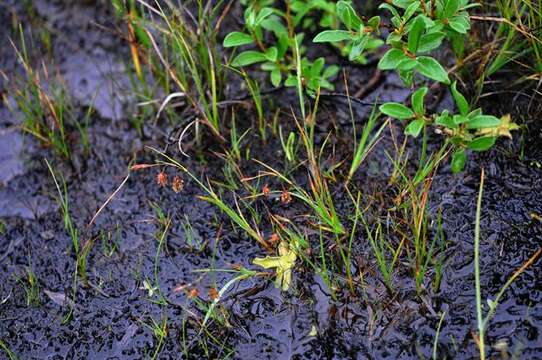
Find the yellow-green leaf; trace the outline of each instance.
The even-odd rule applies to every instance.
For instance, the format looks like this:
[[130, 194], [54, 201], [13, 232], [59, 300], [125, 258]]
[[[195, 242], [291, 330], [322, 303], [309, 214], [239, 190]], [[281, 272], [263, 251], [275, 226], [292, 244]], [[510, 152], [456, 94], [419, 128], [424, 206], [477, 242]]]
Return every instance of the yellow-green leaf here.
[[496, 137], [503, 136], [510, 138], [512, 138], [511, 131], [519, 129], [519, 126], [515, 123], [511, 121], [510, 113], [501, 117], [501, 122], [499, 126], [495, 127], [487, 128], [483, 128], [479, 130], [479, 135], [487, 135]]
[[287, 291], [291, 283], [292, 274], [292, 270], [295, 264], [297, 257], [294, 251], [292, 251], [286, 243], [282, 242], [279, 246], [279, 256], [268, 256], [264, 258], [257, 258], [253, 260], [253, 264], [267, 269], [272, 268], [276, 268], [276, 276], [275, 285], [281, 288], [282, 291]]

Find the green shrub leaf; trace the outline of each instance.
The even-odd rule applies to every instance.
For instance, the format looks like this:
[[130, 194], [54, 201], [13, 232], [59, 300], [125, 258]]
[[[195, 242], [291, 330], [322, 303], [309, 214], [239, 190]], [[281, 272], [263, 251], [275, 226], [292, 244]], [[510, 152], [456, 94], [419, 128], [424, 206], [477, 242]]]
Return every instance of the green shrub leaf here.
[[465, 150], [461, 149], [454, 152], [451, 163], [451, 168], [453, 173], [456, 174], [460, 172], [464, 169], [467, 157], [466, 154]]
[[401, 119], [406, 119], [414, 117], [414, 112], [409, 108], [404, 105], [399, 103], [390, 102], [384, 104], [379, 107], [379, 110], [383, 113], [393, 118]]
[[448, 110], [444, 110], [435, 120], [435, 124], [453, 129], [459, 128], [458, 127], [453, 120], [453, 119], [449, 114]]
[[417, 17], [414, 21], [414, 23], [408, 35], [408, 48], [411, 53], [416, 54], [420, 43], [421, 36], [425, 29], [425, 22], [421, 17]]
[[440, 46], [445, 35], [443, 32], [435, 32], [433, 33], [425, 34], [421, 36], [417, 52], [420, 53], [425, 53], [433, 50], [439, 47]]
[[470, 118], [466, 116], [458, 114], [457, 114], [453, 116], [453, 122], [458, 125], [465, 123], [471, 120], [470, 119]]
[[271, 71], [271, 73], [270, 78], [271, 76], [271, 82], [274, 87], [279, 87], [281, 82], [282, 77], [281, 74], [280, 69], [277, 68]]
[[416, 67], [417, 63], [416, 59], [406, 58], [405, 58], [396, 66], [396, 70], [403, 71], [409, 71]]
[[244, 45], [253, 43], [255, 41], [254, 40], [251, 35], [240, 32], [232, 32], [227, 35], [224, 39], [223, 44], [224, 47], [232, 47]]
[[444, 18], [448, 19], [454, 15], [457, 11], [459, 8], [459, 0], [447, 0], [445, 4], [443, 16], [444, 16]]
[[408, 125], [405, 129], [405, 133], [406, 135], [410, 135], [414, 137], [418, 137], [424, 125], [424, 120], [422, 119], [416, 119], [408, 124]]
[[255, 51], [246, 51], [237, 55], [232, 62], [232, 66], [238, 67], [245, 66], [261, 62], [268, 61], [268, 59], [263, 53]]
[[485, 151], [489, 149], [495, 144], [496, 138], [492, 136], [487, 136], [483, 137], [480, 137], [475, 139], [468, 144], [468, 148], [473, 150], [476, 151]]
[[428, 91], [428, 87], [422, 87], [414, 92], [411, 97], [412, 108], [417, 114], [422, 115], [425, 113], [424, 104], [424, 99]]
[[457, 83], [455, 80], [453, 84], [452, 83], [451, 89], [452, 95], [459, 110], [461, 115], [465, 116], [468, 115], [469, 109], [469, 105], [465, 98], [457, 89]]
[[360, 39], [355, 41], [354, 42], [349, 54], [349, 61], [353, 61], [359, 57], [362, 53], [366, 46], [368, 42], [369, 38], [368, 36], [364, 36]]
[[403, 60], [408, 59], [408, 58], [401, 50], [397, 49], [389, 49], [384, 55], [381, 59], [378, 64], [378, 68], [382, 70], [389, 70], [396, 69], [399, 63]]
[[470, 29], [470, 25], [468, 17], [462, 16], [455, 16], [449, 20], [448, 24], [452, 29], [461, 34], [467, 34], [468, 30]]
[[433, 58], [424, 56], [417, 57], [418, 63], [416, 69], [418, 72], [426, 77], [446, 84], [450, 82], [447, 72], [438, 61]]
[[274, 47], [270, 47], [264, 54], [264, 55], [268, 61], [274, 62], [277, 60], [278, 52], [277, 48], [273, 46]]
[[358, 16], [355, 11], [352, 7], [349, 2], [345, 1], [339, 1], [336, 6], [336, 10], [339, 17], [344, 25], [349, 29], [358, 30], [361, 25], [361, 20]]
[[352, 35], [348, 31], [340, 30], [327, 30], [318, 34], [313, 40], [313, 42], [317, 43], [326, 42], [336, 42], [351, 39]]
[[467, 122], [467, 125], [466, 125], [468, 129], [476, 129], [491, 128], [499, 126], [501, 124], [501, 120], [498, 118], [494, 116], [488, 115], [478, 115]]
[[261, 9], [256, 18], [254, 24], [256, 26], [260, 25], [262, 21], [272, 14], [273, 14], [274, 10], [271, 8], [265, 7]]

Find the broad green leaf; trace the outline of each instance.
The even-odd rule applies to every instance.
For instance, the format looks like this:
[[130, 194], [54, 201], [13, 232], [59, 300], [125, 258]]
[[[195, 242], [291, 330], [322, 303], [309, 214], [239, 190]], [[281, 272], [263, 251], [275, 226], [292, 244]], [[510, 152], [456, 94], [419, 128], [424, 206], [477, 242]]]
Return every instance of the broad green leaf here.
[[359, 57], [362, 53], [366, 46], [369, 38], [366, 34], [359, 39], [353, 42], [349, 55], [349, 61], [353, 61]]
[[389, 102], [384, 104], [379, 107], [379, 110], [383, 113], [393, 118], [401, 119], [406, 119], [414, 117], [414, 112], [409, 108], [402, 104], [398, 103]]
[[232, 32], [227, 35], [224, 39], [223, 44], [224, 47], [232, 47], [244, 45], [253, 43], [254, 41], [251, 35], [245, 33], [239, 32]]
[[289, 48], [289, 39], [287, 33], [285, 34], [280, 36], [278, 39], [277, 47], [278, 51], [278, 58], [282, 59], [286, 53]]
[[271, 8], [265, 7], [261, 9], [256, 18], [254, 24], [256, 26], [260, 25], [262, 21], [272, 14], [273, 14], [274, 10]]
[[449, 114], [448, 110], [444, 110], [435, 120], [435, 124], [438, 125], [446, 127], [451, 129], [455, 129], [459, 127], [454, 123], [453, 119]]
[[451, 168], [453, 173], [456, 174], [460, 172], [464, 169], [467, 157], [466, 154], [465, 150], [461, 149], [454, 152], [451, 163]]
[[272, 70], [270, 76], [272, 85], [275, 87], [279, 87], [281, 82], [281, 78], [282, 78], [280, 69], [276, 68], [277, 69]]
[[410, 19], [420, 7], [420, 2], [418, 1], [414, 1], [407, 7], [403, 16], [402, 21], [405, 23], [409, 21]]
[[438, 28], [435, 30], [434, 28], [436, 25], [435, 21], [434, 21], [428, 17], [422, 14], [421, 14], [417, 16], [420, 18], [424, 21], [425, 27], [425, 28], [431, 30], [429, 31], [437, 31], [438, 29]]
[[379, 32], [380, 22], [381, 21], [379, 16], [375, 16], [371, 18], [370, 18], [367, 23], [369, 27], [371, 27], [372, 30], [376, 32]]
[[412, 26], [408, 35], [408, 49], [412, 54], [416, 54], [419, 46], [421, 36], [425, 29], [425, 22], [421, 17], [417, 17], [414, 21], [414, 23]]
[[501, 122], [498, 127], [490, 128], [486, 128], [480, 129], [479, 133], [482, 135], [488, 135], [497, 137], [499, 136], [503, 136], [507, 137], [511, 139], [512, 137], [511, 131], [519, 129], [519, 126], [515, 123], [511, 121], [510, 113], [501, 117]]
[[292, 270], [295, 265], [297, 257], [294, 251], [291, 250], [287, 244], [282, 242], [279, 246], [279, 256], [268, 256], [264, 258], [256, 258], [253, 260], [253, 264], [263, 267], [267, 269], [272, 268], [276, 268], [276, 278], [275, 283], [277, 287], [281, 288], [282, 291], [287, 291], [291, 283], [292, 275]]
[[470, 24], [468, 18], [467, 18], [460, 16], [455, 16], [449, 20], [448, 24], [452, 29], [461, 34], [467, 34], [467, 33], [470, 28]]
[[408, 58], [401, 50], [397, 49], [389, 49], [380, 60], [378, 64], [378, 68], [382, 70], [388, 70], [395, 69], [401, 61]]
[[341, 20], [344, 25], [349, 29], [357, 31], [361, 25], [361, 20], [358, 16], [355, 11], [352, 7], [349, 2], [345, 1], [339, 1], [336, 6], [337, 15]]
[[391, 5], [386, 3], [382, 3], [379, 7], [379, 9], [386, 9], [390, 11], [394, 17], [399, 17], [399, 15], [396, 9]]
[[318, 34], [313, 40], [313, 42], [317, 43], [324, 42], [336, 42], [346, 40], [348, 40], [352, 38], [352, 36], [350, 32], [342, 30], [327, 30]]
[[402, 71], [409, 71], [416, 67], [417, 63], [418, 64], [416, 59], [408, 58], [406, 58], [399, 62], [399, 63], [396, 67], [397, 70]]
[[452, 95], [459, 110], [461, 115], [465, 116], [468, 115], [469, 109], [469, 105], [465, 98], [457, 89], [457, 81], [454, 81], [454, 82], [451, 87], [451, 89]]
[[335, 76], [339, 71], [340, 70], [339, 66], [335, 65], [331, 65], [327, 67], [326, 67], [323, 73], [323, 78], [327, 79], [328, 78]]
[[266, 62], [261, 65], [261, 69], [267, 71], [272, 71], [276, 69], [277, 69], [277, 64], [273, 62]]
[[386, 40], [386, 44], [391, 45], [396, 48], [401, 48], [402, 46], [402, 38], [401, 34], [400, 34], [393, 32], [389, 34]]
[[480, 108], [478, 108], [473, 110], [467, 115], [469, 118], [473, 118], [479, 115], [482, 115], [482, 109]]
[[424, 56], [417, 57], [418, 63], [416, 69], [419, 73], [429, 78], [446, 84], [450, 82], [448, 75], [446, 71], [438, 61], [433, 58]]
[[479, 115], [469, 120], [466, 125], [468, 129], [474, 129], [493, 128], [497, 127], [501, 124], [501, 120], [498, 118], [494, 116], [488, 115]]
[[287, 78], [284, 83], [285, 86], [288, 87], [292, 87], [297, 85], [297, 77], [290, 74], [287, 77]]
[[471, 120], [470, 119], [468, 116], [460, 115], [461, 114], [457, 114], [453, 116], [453, 122], [458, 125], [465, 123], [466, 123]]
[[443, 13], [443, 18], [448, 19], [454, 15], [457, 11], [459, 8], [459, 0], [445, 0], [445, 5]]
[[282, 36], [288, 36], [288, 31], [286, 27], [285, 27], [278, 16], [274, 15], [272, 15], [267, 18], [260, 23], [261, 27], [265, 29], [274, 33], [277, 38], [279, 38]]
[[489, 149], [495, 144], [496, 138], [492, 136], [483, 136], [485, 137], [480, 137], [475, 139], [468, 144], [468, 148], [473, 150], [476, 151], [485, 151]]
[[439, 47], [440, 46], [445, 35], [443, 32], [432, 32], [434, 33], [425, 34], [421, 36], [417, 52], [420, 53], [425, 53], [433, 50]]
[[267, 60], [273, 62], [277, 60], [278, 52], [277, 48], [273, 46], [274, 47], [270, 47], [264, 54]]
[[246, 51], [237, 55], [232, 62], [232, 66], [238, 67], [245, 66], [261, 62], [268, 61], [268, 58], [263, 53], [255, 51]]
[[249, 6], [245, 11], [244, 15], [246, 26], [252, 29], [253, 27], [254, 29], [256, 17], [256, 13], [253, 7], [251, 6]]
[[320, 77], [321, 72], [325, 64], [325, 59], [322, 57], [319, 58], [315, 60], [310, 68], [310, 75], [316, 77]]
[[425, 113], [424, 104], [424, 99], [428, 91], [428, 87], [422, 87], [414, 92], [411, 97], [412, 108], [417, 114], [422, 115]]
[[414, 71], [410, 70], [405, 71], [403, 70], [399, 70], [398, 73], [400, 77], [400, 78], [407, 87], [409, 87], [413, 85], [414, 75]]
[[423, 128], [424, 124], [425, 123], [423, 119], [416, 119], [408, 124], [408, 125], [405, 129], [405, 134], [408, 135], [415, 137], [418, 137], [420, 133]]

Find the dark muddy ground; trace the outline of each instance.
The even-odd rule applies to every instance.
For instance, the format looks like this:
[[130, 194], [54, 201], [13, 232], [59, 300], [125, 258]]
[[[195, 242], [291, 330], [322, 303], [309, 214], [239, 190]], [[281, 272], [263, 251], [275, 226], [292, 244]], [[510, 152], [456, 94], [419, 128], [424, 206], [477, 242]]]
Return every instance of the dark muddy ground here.
[[[529, 99], [506, 94], [484, 99], [483, 105], [495, 114], [509, 113], [529, 130], [516, 134], [514, 141], [501, 141], [493, 151], [473, 158], [465, 172], [454, 177], [447, 166], [441, 168], [433, 181], [430, 209], [433, 217], [441, 208], [445, 235], [445, 269], [440, 291], [417, 297], [411, 274], [403, 267], [393, 279], [398, 291], [391, 297], [379, 281], [378, 270], [365, 235], [360, 232], [354, 240], [355, 273], [363, 272], [365, 283], [356, 297], [340, 290], [335, 301], [321, 279], [309, 271], [295, 269], [292, 289], [284, 295], [263, 277], [247, 280], [233, 286], [221, 303], [232, 328], [210, 324], [207, 333], [199, 334], [203, 313], [179, 286], [198, 289], [200, 300], [209, 301], [209, 287], [221, 288], [233, 275], [224, 272], [198, 273], [193, 269], [231, 269], [234, 263], [253, 269], [252, 258], [267, 255], [251, 238], [233, 230], [229, 221], [216, 208], [196, 198], [202, 190], [186, 177], [182, 193], [156, 185], [156, 169], [132, 172], [126, 184], [88, 230], [86, 226], [99, 207], [127, 176], [129, 163], [150, 163], [156, 158], [144, 145], [163, 149], [170, 126], [147, 127], [142, 139], [128, 121], [130, 94], [124, 70], [130, 52], [119, 37], [94, 25], [114, 26], [112, 15], [102, 2], [89, 2], [35, 1], [33, 18], [52, 32], [54, 59], [72, 95], [84, 106], [98, 88], [90, 130], [91, 154], [87, 159], [76, 151], [74, 166], [62, 160], [19, 131], [17, 118], [3, 104], [0, 108], [0, 250], [0, 341], [21, 359], [137, 359], [153, 355], [159, 343], [149, 324], [167, 319], [167, 335], [158, 358], [214, 358], [230, 356], [238, 359], [285, 358], [307, 359], [430, 358], [441, 311], [446, 311], [438, 344], [439, 358], [476, 358], [477, 351], [471, 332], [475, 327], [473, 260], [474, 213], [481, 165], [487, 173], [482, 220], [482, 273], [483, 299], [494, 296], [508, 277], [542, 245], [542, 223], [531, 215], [542, 215], [542, 126], [539, 103], [529, 104]], [[518, 278], [507, 292], [489, 328], [487, 344], [508, 344], [505, 353], [525, 359], [542, 358], [542, 275], [539, 261]], [[94, 241], [88, 257], [88, 285], [74, 281], [75, 261], [56, 200], [56, 190], [43, 158], [48, 158], [67, 181], [72, 217], [80, 230], [82, 241]], [[388, 133], [352, 183], [366, 194], [391, 191], [386, 185], [392, 166], [383, 153], [392, 144]], [[9, 41], [13, 10], [23, 22], [30, 22], [28, 11], [16, 1], [8, 1], [1, 9], [0, 67], [10, 77], [19, 73]], [[346, 104], [334, 98], [325, 99], [318, 130], [322, 138], [333, 127], [350, 139]], [[197, 175], [222, 178], [223, 162], [207, 152], [204, 160], [182, 159]], [[390, 75], [366, 99], [403, 100], [407, 95]], [[255, 142], [250, 150], [261, 160], [279, 168], [282, 157], [277, 140], [265, 145]], [[155, 203], [174, 220], [163, 247], [159, 248]], [[270, 199], [261, 208], [293, 218], [305, 211], [300, 204], [283, 205]], [[27, 304], [27, 271], [35, 273], [38, 290], [37, 303]], [[353, 211], [347, 196], [339, 189], [334, 192], [341, 215]], [[184, 226], [188, 218], [193, 226], [194, 240], [202, 249], [188, 246]], [[166, 303], [144, 288], [144, 282], [154, 283], [155, 276]], [[255, 176], [260, 168], [250, 161], [241, 165], [246, 176]], [[338, 157], [344, 156], [350, 140], [336, 140]], [[8, 93], [9, 80], [2, 82], [1, 92]], [[493, 346], [491, 356], [498, 358], [502, 353]], [[303, 185], [304, 171], [294, 174]], [[360, 118], [368, 109], [359, 108]], [[176, 174], [168, 169], [170, 180]]]

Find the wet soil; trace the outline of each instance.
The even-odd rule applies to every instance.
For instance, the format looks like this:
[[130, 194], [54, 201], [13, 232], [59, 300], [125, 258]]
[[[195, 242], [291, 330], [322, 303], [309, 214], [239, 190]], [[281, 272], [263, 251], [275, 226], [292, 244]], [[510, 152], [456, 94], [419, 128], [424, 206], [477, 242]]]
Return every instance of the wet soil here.
[[[0, 343], [22, 359], [138, 359], [152, 356], [159, 347], [159, 358], [314, 359], [388, 359], [431, 358], [441, 312], [445, 313], [438, 340], [438, 358], [476, 359], [477, 349], [471, 332], [476, 329], [473, 265], [474, 222], [480, 167], [484, 167], [487, 175], [483, 201], [481, 258], [483, 299], [492, 298], [509, 277], [542, 245], [542, 190], [542, 128], [540, 104], [527, 98], [501, 95], [485, 98], [481, 104], [495, 114], [509, 113], [527, 129], [510, 140], [503, 140], [489, 153], [472, 157], [465, 172], [454, 176], [446, 164], [434, 176], [429, 207], [432, 220], [441, 211], [445, 242], [438, 256], [445, 258], [442, 282], [438, 291], [429, 289], [419, 297], [407, 263], [395, 273], [393, 294], [383, 286], [366, 234], [358, 230], [353, 243], [354, 274], [359, 274], [355, 294], [337, 288], [334, 296], [321, 278], [308, 269], [295, 269], [291, 291], [282, 294], [267, 278], [257, 277], [234, 284], [222, 300], [218, 309], [227, 316], [229, 327], [212, 320], [206, 332], [200, 333], [200, 323], [205, 315], [189, 291], [197, 288], [199, 303], [210, 304], [212, 288], [220, 289], [234, 276], [227, 272], [194, 272], [203, 269], [231, 269], [236, 263], [257, 271], [251, 260], [268, 254], [243, 232], [237, 231], [220, 211], [197, 197], [203, 191], [187, 177], [166, 169], [169, 181], [176, 175], [183, 176], [184, 188], [179, 194], [156, 183], [157, 168], [132, 172], [122, 188], [89, 228], [90, 219], [127, 176], [130, 163], [153, 163], [157, 158], [145, 145], [165, 149], [172, 126], [165, 123], [146, 127], [142, 138], [128, 121], [131, 97], [125, 71], [130, 51], [118, 36], [95, 25], [111, 29], [117, 26], [109, 8], [102, 2], [35, 1], [33, 18], [52, 32], [54, 62], [80, 106], [90, 105], [93, 94], [97, 92], [89, 133], [92, 153], [87, 157], [76, 149], [73, 164], [61, 159], [31, 137], [20, 134], [17, 117], [0, 104], [0, 303]], [[542, 277], [540, 261], [525, 271], [507, 291], [488, 330], [491, 357], [517, 356], [522, 359], [542, 358]], [[75, 275], [75, 259], [56, 198], [56, 189], [43, 159], [47, 158], [67, 181], [71, 215], [80, 232], [81, 243], [92, 243], [88, 257], [88, 278], [86, 283]], [[350, 184], [368, 197], [374, 194], [395, 195], [388, 181], [393, 168], [385, 153], [393, 148], [390, 129]], [[323, 99], [317, 137], [320, 143], [330, 130], [341, 135], [332, 141], [337, 150], [326, 154], [324, 164], [347, 158], [352, 146], [347, 104], [339, 98]], [[221, 151], [220, 145], [208, 140], [208, 150], [200, 156], [196, 147], [187, 147], [192, 157], [184, 159], [171, 145], [167, 150], [200, 178], [224, 179], [225, 164], [209, 150]], [[258, 140], [245, 144], [256, 158], [276, 168], [283, 168], [281, 144], [274, 138], [264, 145]], [[365, 100], [404, 100], [408, 94], [393, 75], [384, 78]], [[294, 201], [286, 206], [273, 198], [258, 203], [259, 209], [297, 220], [308, 210]], [[15, 0], [0, 6], [2, 33], [13, 34], [10, 26], [12, 13], [30, 24], [29, 11]], [[10, 77], [21, 73], [6, 36], [0, 36], [0, 67]], [[339, 183], [333, 190], [338, 212], [345, 217], [354, 209]], [[173, 220], [162, 247], [156, 205]], [[149, 325], [167, 320], [167, 336], [161, 344]], [[253, 162], [243, 160], [239, 166], [245, 176], [256, 176], [262, 168]], [[37, 298], [29, 304], [28, 272], [36, 274]], [[373, 74], [371, 69], [351, 69], [360, 84]], [[300, 185], [306, 185], [306, 170], [297, 169], [292, 175]], [[358, 119], [365, 119], [368, 108], [354, 104]], [[407, 146], [414, 159], [417, 155], [417, 143]], [[187, 218], [193, 229], [191, 238], [185, 229]], [[10, 82], [3, 81], [1, 91], [7, 94]], [[294, 126], [287, 113], [281, 122]], [[282, 186], [269, 180], [271, 188], [281, 190]], [[266, 237], [273, 230], [263, 221]], [[287, 99], [291, 94], [284, 90], [278, 99]], [[441, 106], [452, 102], [446, 95]], [[495, 345], [506, 343], [505, 351]], [[0, 358], [7, 358], [7, 352], [0, 352]], [[249, 128], [249, 120], [239, 124]]]

